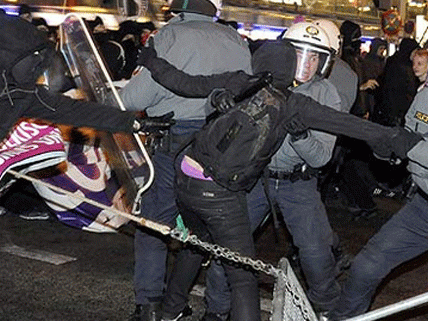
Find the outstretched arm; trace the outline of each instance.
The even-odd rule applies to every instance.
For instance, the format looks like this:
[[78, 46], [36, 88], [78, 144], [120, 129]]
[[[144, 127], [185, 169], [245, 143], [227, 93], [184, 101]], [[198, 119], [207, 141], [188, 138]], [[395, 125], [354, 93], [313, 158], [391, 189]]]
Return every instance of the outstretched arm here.
[[318, 103], [309, 97], [300, 94], [294, 93], [289, 96], [286, 105], [287, 112], [290, 114], [290, 119], [292, 119], [291, 115], [297, 115], [306, 126], [310, 128], [327, 132], [338, 135], [344, 135], [353, 138], [366, 141], [373, 150], [375, 154], [388, 159], [394, 154], [401, 159], [405, 159], [409, 150], [423, 139], [421, 135], [408, 131], [401, 127], [387, 127], [366, 120], [347, 113], [339, 112]]
[[138, 64], [147, 68], [150, 72], [154, 80], [169, 90], [180, 96], [191, 98], [204, 98], [208, 97], [212, 90], [218, 88], [225, 88], [235, 95], [239, 95], [244, 89], [248, 87], [248, 84], [253, 77], [247, 74], [243, 71], [228, 72], [206, 76], [198, 75], [192, 76], [178, 69], [163, 58], [158, 57], [154, 48], [151, 46], [147, 47], [143, 47], [140, 51], [138, 60]]
[[[130, 111], [122, 111], [114, 107], [104, 105], [94, 102], [81, 101], [72, 99], [59, 94], [50, 92], [43, 87], [38, 86], [36, 94], [28, 94], [21, 98], [23, 106], [27, 106], [23, 111], [21, 116], [46, 120], [56, 123], [71, 125], [78, 127], [89, 127], [110, 132], [126, 132], [130, 133], [135, 132], [152, 132], [156, 133], [170, 128], [174, 123], [172, 112], [163, 116], [155, 117], [140, 117], [137, 113]], [[17, 97], [14, 101], [18, 101]]]

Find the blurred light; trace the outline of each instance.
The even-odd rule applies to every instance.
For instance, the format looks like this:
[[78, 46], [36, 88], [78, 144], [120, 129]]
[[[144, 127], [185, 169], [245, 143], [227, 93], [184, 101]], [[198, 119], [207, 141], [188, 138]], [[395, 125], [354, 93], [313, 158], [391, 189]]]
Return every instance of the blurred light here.
[[286, 27], [280, 27], [254, 24], [250, 26], [242, 23], [238, 23], [238, 32], [243, 35], [253, 40], [259, 40], [266, 39], [273, 40], [277, 39], [277, 37], [281, 35], [283, 31], [287, 29]]

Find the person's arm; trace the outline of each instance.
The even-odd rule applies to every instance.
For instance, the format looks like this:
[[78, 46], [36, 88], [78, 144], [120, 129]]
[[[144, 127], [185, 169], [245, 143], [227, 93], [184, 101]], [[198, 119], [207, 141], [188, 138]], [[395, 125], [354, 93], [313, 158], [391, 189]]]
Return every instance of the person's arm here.
[[178, 69], [163, 58], [158, 57], [155, 50], [150, 46], [141, 48], [139, 55], [138, 64], [147, 68], [150, 72], [153, 79], [160, 84], [177, 95], [189, 98], [207, 98], [213, 89], [224, 88], [230, 91], [234, 95], [239, 95], [244, 89], [248, 87], [250, 80], [254, 78], [243, 71], [228, 72], [206, 76], [200, 75], [190, 75]]
[[296, 93], [292, 93], [287, 100], [285, 104], [286, 111], [290, 116], [288, 121], [292, 119], [295, 115], [299, 115], [303, 124], [310, 128], [338, 135], [344, 135], [353, 138], [366, 141], [376, 154], [384, 158], [388, 159], [394, 154], [401, 159], [407, 158], [408, 151], [424, 138], [418, 133], [409, 131], [401, 127], [386, 127], [346, 113], [336, 111], [331, 108], [320, 104], [309, 97]]
[[126, 132], [130, 133], [139, 131], [148, 132], [152, 131], [156, 132], [163, 129], [168, 129], [172, 123], [172, 114], [164, 116], [166, 117], [143, 118], [139, 118], [135, 112], [129, 111], [122, 111], [114, 107], [104, 105], [97, 103], [77, 100], [58, 94], [52, 93], [42, 87], [37, 87], [37, 95], [31, 95], [26, 97], [31, 99], [24, 111], [22, 116], [26, 117], [42, 119], [56, 123], [71, 125], [78, 127], [89, 127], [110, 132]]

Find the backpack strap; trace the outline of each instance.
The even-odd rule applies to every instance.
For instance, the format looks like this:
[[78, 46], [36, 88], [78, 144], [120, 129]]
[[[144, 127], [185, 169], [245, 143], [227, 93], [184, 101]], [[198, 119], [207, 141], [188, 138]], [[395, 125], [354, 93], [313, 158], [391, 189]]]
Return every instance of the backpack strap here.
[[272, 217], [274, 228], [274, 235], [275, 243], [279, 243], [279, 228], [280, 230], [279, 224], [277, 206], [274, 202], [270, 195], [269, 182], [269, 173], [266, 167], [263, 172], [262, 179], [264, 191], [268, 202], [269, 207], [269, 211], [272, 215]]

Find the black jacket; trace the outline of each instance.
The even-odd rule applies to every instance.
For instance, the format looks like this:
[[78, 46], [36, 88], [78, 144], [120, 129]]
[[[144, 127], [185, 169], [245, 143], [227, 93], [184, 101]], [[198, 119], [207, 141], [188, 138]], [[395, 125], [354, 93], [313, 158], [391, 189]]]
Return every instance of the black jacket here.
[[17, 17], [0, 14], [0, 112], [2, 116], [0, 123], [0, 139], [4, 139], [12, 127], [21, 117], [37, 118], [53, 122], [82, 127], [87, 127], [114, 132], [122, 131], [131, 133], [136, 115], [132, 112], [123, 112], [118, 109], [91, 102], [78, 101], [49, 91], [43, 87], [36, 85], [36, 79], [51, 62], [53, 51], [45, 35], [30, 23]]
[[0, 139], [4, 138], [20, 117], [36, 118], [58, 123], [76, 126], [77, 127], [90, 127], [111, 132], [132, 132], [135, 116], [134, 112], [125, 112], [113, 107], [106, 106], [98, 103], [75, 100], [59, 94], [49, 92], [42, 86], [36, 86], [33, 90], [11, 89], [8, 94], [4, 89], [0, 96], [0, 114], [3, 115], [0, 124]]

